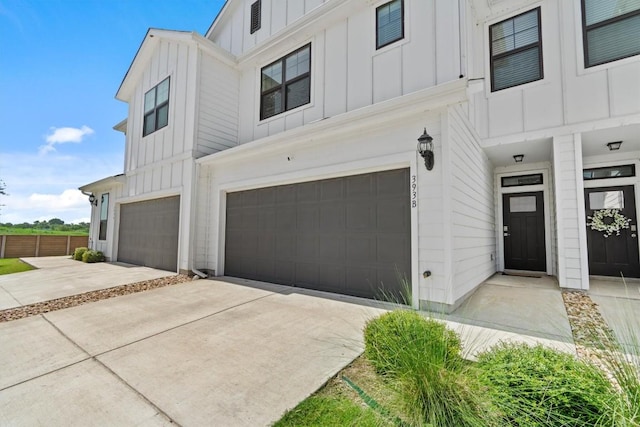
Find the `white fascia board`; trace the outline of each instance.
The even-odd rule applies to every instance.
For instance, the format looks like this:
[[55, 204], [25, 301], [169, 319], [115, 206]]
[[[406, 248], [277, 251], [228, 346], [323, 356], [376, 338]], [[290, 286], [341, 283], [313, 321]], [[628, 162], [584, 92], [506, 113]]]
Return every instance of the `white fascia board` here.
[[467, 101], [467, 79], [460, 79], [454, 81], [358, 109], [332, 117], [319, 120], [281, 133], [256, 140], [197, 159], [196, 163], [205, 164], [247, 156], [263, 154], [268, 151], [275, 149], [281, 149], [286, 146], [298, 144], [301, 140], [324, 138], [338, 134], [345, 134], [362, 130], [364, 125], [374, 119], [376, 126], [381, 126], [387, 123], [391, 123], [409, 116], [431, 111]]
[[128, 119], [126, 118], [124, 119], [115, 125], [113, 126], [113, 130], [119, 131], [126, 134]]
[[113, 176], [107, 177], [97, 181], [87, 184], [83, 186], [79, 187], [79, 190], [83, 192], [105, 187], [109, 187], [115, 185], [124, 185], [126, 178], [124, 174], [121, 174]]
[[233, 55], [215, 44], [209, 40], [194, 32], [166, 30], [150, 28], [145, 36], [116, 94], [116, 99], [127, 102], [147, 64], [151, 58], [160, 40], [164, 39], [187, 43], [195, 43], [199, 48], [230, 66], [237, 66], [237, 61]]
[[205, 34], [205, 38], [209, 38], [219, 24], [220, 22], [224, 21], [228, 11], [231, 7], [230, 4], [235, 0], [226, 0], [224, 4], [213, 21], [209, 28]]

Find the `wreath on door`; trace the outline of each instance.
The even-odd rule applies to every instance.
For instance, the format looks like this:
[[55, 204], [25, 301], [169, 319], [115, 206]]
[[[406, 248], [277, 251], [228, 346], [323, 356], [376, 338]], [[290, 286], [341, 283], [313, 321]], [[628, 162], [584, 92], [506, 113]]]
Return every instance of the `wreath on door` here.
[[621, 230], [628, 229], [631, 222], [631, 219], [621, 214], [619, 209], [602, 209], [594, 212], [593, 216], [586, 217], [591, 221], [587, 222], [587, 226], [590, 226], [592, 230], [603, 232], [605, 239], [615, 233], [619, 237]]

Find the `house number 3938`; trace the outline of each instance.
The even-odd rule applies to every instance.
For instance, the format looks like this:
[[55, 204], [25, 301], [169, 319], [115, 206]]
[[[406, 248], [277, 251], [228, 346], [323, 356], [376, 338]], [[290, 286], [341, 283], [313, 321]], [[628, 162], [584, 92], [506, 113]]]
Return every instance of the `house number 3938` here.
[[412, 174], [411, 179], [411, 208], [417, 208], [417, 176]]

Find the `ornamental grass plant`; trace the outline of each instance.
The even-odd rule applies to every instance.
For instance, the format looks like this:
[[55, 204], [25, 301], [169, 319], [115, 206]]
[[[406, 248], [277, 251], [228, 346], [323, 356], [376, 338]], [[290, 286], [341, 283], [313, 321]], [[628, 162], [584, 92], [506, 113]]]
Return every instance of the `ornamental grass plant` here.
[[364, 330], [365, 356], [373, 365], [378, 373], [388, 379], [402, 400], [404, 412], [414, 425], [429, 425], [435, 427], [486, 426], [501, 425], [488, 409], [488, 402], [484, 399], [485, 395], [474, 375], [469, 374], [469, 364], [462, 358], [460, 337], [442, 322], [425, 318], [415, 311], [397, 310], [385, 314], [368, 322]]

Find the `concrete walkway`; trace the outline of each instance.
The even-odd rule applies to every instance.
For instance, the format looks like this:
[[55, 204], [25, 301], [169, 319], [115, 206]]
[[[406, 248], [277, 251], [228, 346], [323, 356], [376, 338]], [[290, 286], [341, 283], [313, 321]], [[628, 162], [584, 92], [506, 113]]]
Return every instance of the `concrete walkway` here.
[[68, 255], [58, 257], [45, 257], [23, 258], [21, 259], [38, 269], [7, 275], [0, 275], [0, 310], [16, 307], [106, 288], [173, 275], [177, 273], [144, 267], [121, 264], [105, 263], [88, 264], [72, 260]]
[[640, 351], [637, 347], [640, 343], [640, 280], [636, 279], [629, 279], [623, 280], [619, 278], [596, 279], [592, 278], [590, 281], [590, 287], [589, 294], [591, 298], [600, 308], [600, 310], [608, 325], [614, 332], [620, 343], [626, 346], [636, 346], [635, 350], [630, 350], [631, 354], [638, 354]]
[[184, 425], [258, 426], [270, 424], [318, 388], [362, 352], [362, 329], [366, 320], [379, 314], [382, 310], [352, 303], [346, 298], [323, 298], [313, 293], [275, 285], [247, 286], [215, 280], [198, 280], [193, 282], [120, 297], [10, 322], [0, 323], [0, 418], [13, 426], [48, 425]]

